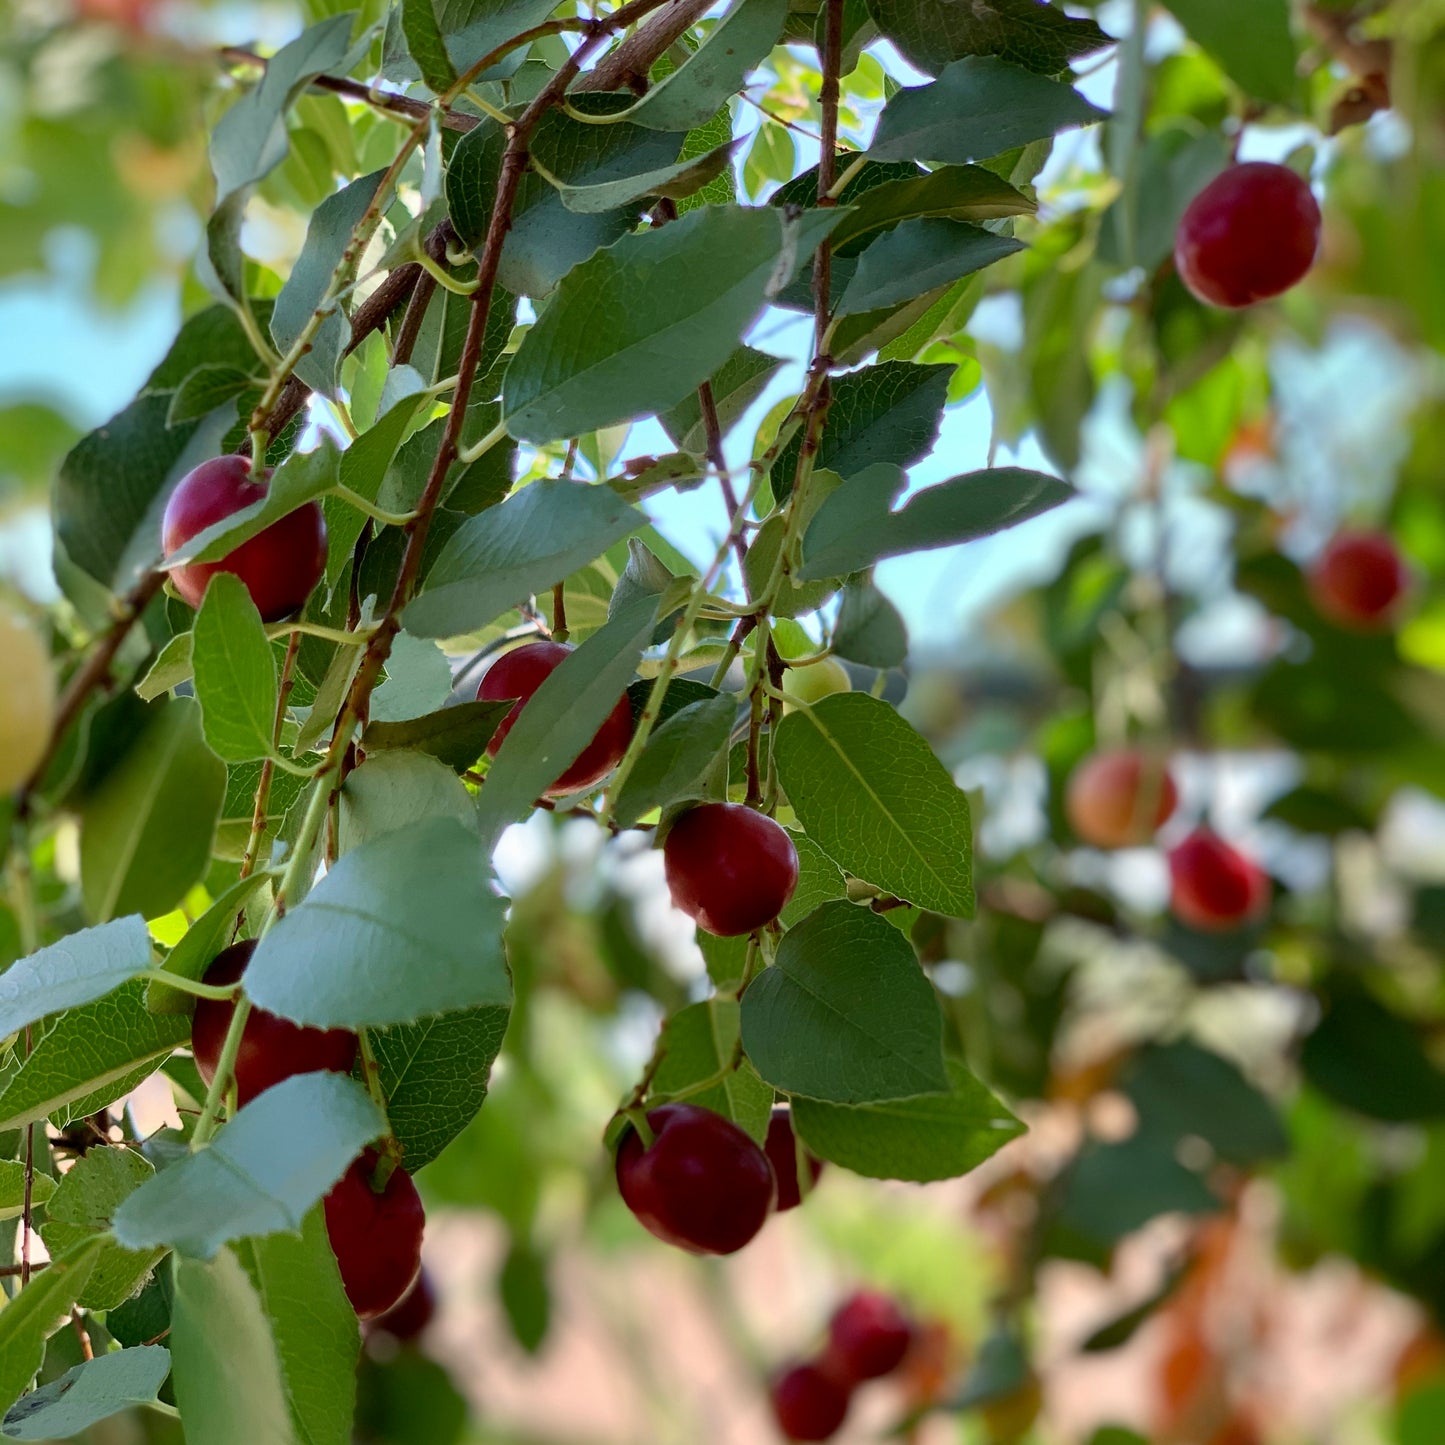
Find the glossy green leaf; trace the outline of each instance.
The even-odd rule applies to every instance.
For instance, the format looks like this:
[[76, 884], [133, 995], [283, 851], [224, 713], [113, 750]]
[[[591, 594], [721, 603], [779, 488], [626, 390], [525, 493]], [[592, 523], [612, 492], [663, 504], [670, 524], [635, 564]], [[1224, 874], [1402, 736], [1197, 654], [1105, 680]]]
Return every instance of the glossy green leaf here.
[[[759, 397], [784, 364], [780, 359], [742, 345], [717, 370], [710, 379], [721, 432], [725, 436]], [[675, 444], [684, 452], [701, 455], [706, 451], [706, 434], [699, 400], [696, 391], [660, 416], [659, 420]]]
[[[521, 34], [545, 20], [555, 7], [549, 0], [433, 0], [439, 26], [446, 39], [448, 52], [457, 71], [468, 70], [476, 62], [513, 37]], [[488, 79], [499, 73], [509, 73], [516, 60], [512, 57], [483, 71], [479, 79]]]
[[349, 853], [360, 845], [431, 818], [453, 818], [471, 829], [476, 821], [474, 800], [453, 770], [426, 754], [397, 750], [369, 758], [349, 775], [340, 793], [339, 840], [341, 853]]
[[99, 1238], [85, 1242], [71, 1253], [51, 1261], [45, 1270], [35, 1275], [0, 1311], [0, 1408], [8, 1412], [22, 1393], [29, 1387], [44, 1358], [46, 1338], [57, 1329], [82, 1290], [101, 1248]]
[[403, 615], [405, 629], [420, 637], [445, 637], [476, 630], [512, 608], [521, 599], [552, 586], [646, 523], [646, 517], [607, 488], [547, 479], [530, 484], [498, 506], [490, 508], [463, 524], [447, 543], [428, 574], [424, 591], [410, 603]]
[[[162, 965], [163, 970], [188, 979], [199, 980], [219, 952], [230, 943], [238, 915], [255, 892], [270, 881], [266, 872], [260, 872], [239, 880], [219, 895], [170, 952]], [[195, 996], [153, 980], [148, 986], [146, 1001], [149, 1011], [157, 1013], [190, 1014], [194, 1009]]]
[[756, 977], [742, 998], [741, 1034], [748, 1057], [766, 1082], [785, 1093], [854, 1106], [945, 1092], [950, 1088], [942, 1051], [943, 1020], [934, 992], [906, 939], [878, 915], [845, 901], [824, 904], [783, 936], [774, 964]]
[[299, 1234], [284, 1232], [238, 1242], [233, 1249], [250, 1278], [276, 1347], [284, 1392], [291, 1409], [297, 1440], [310, 1445], [351, 1445], [360, 1336], [327, 1235], [323, 1210], [314, 1207], [307, 1215]]
[[0, 1129], [10, 1129], [51, 1116], [65, 1115], [71, 1106], [100, 1098], [89, 1112], [117, 1099], [157, 1069], [177, 1046], [189, 1039], [189, 1018], [152, 1015], [145, 1006], [146, 983], [137, 979], [96, 1002], [65, 1011], [38, 1036], [29, 1055], [0, 1093]]
[[1179, 20], [1192, 40], [1218, 61], [1227, 74], [1249, 95], [1265, 101], [1288, 104], [1296, 95], [1298, 53], [1292, 33], [1289, 0], [1163, 0], [1164, 6]]
[[737, 700], [729, 694], [686, 706], [655, 729], [616, 800], [615, 817], [620, 827], [630, 827], [649, 811], [686, 799], [708, 796], [705, 786], [707, 773], [727, 746], [738, 711]]
[[[140, 1154], [124, 1148], [97, 1148], [78, 1159], [62, 1179], [49, 1204], [41, 1235], [51, 1256], [58, 1256], [109, 1230], [114, 1213], [122, 1201], [155, 1174], [153, 1168]], [[106, 1238], [78, 1302], [86, 1308], [106, 1310], [117, 1307], [136, 1294], [162, 1255], [158, 1250], [130, 1251]]]
[[885, 669], [901, 666], [907, 659], [908, 641], [906, 626], [896, 608], [872, 582], [854, 581], [845, 586], [833, 639], [834, 652], [838, 656], [870, 667]]
[[[654, 1077], [649, 1106], [675, 1095], [685, 1095], [687, 1103], [725, 1115], [761, 1144], [766, 1139], [775, 1093], [741, 1057], [741, 1010], [737, 1001], [720, 997], [688, 1005], [667, 1020], [662, 1039], [663, 1058]], [[690, 1092], [696, 1085], [722, 1074], [721, 1081], [702, 1091]]]
[[627, 688], [656, 625], [657, 599], [644, 596], [612, 617], [554, 669], [532, 695], [496, 753], [478, 803], [482, 838], [491, 844], [505, 827], [525, 816], [537, 798], [566, 771], [586, 747]]
[[[0, 1220], [7, 1220], [20, 1217], [24, 1213], [26, 1189], [26, 1168], [23, 1160], [0, 1160]], [[33, 1172], [31, 1180], [31, 1205], [44, 1205], [56, 1189], [56, 1182], [43, 1172]]]
[[442, 94], [456, 81], [457, 75], [447, 51], [432, 0], [402, 0], [400, 8], [401, 24], [410, 56], [420, 70], [423, 81], [435, 93]]
[[801, 579], [832, 577], [861, 570], [884, 557], [958, 544], [992, 534], [1059, 506], [1075, 495], [1071, 485], [1043, 474], [1015, 468], [1002, 468], [963, 475], [918, 491], [896, 513], [890, 509], [907, 481], [899, 468], [880, 464], [858, 472], [825, 499], [804, 535]]
[[503, 1005], [489, 1005], [371, 1032], [371, 1037], [392, 1130], [402, 1147], [404, 1166], [412, 1173], [434, 1160], [474, 1117], [486, 1098], [491, 1070], [506, 1033], [511, 1010]]
[[816, 212], [792, 222], [769, 209], [716, 206], [696, 211], [659, 230], [628, 237], [573, 270], [523, 342], [506, 373], [503, 411], [511, 435], [540, 444], [674, 407], [726, 361], [775, 288], [803, 262], [844, 213]]
[[464, 1008], [511, 1005], [511, 988], [500, 940], [505, 906], [492, 887], [487, 857], [474, 832], [455, 819], [441, 816], [384, 834], [344, 855], [298, 907], [292, 908], [262, 939], [244, 976], [245, 991], [260, 1007], [299, 1022], [327, 1028], [398, 1024]]
[[792, 1119], [796, 1130], [813, 1153], [865, 1177], [926, 1182], [956, 1177], [971, 1171], [1024, 1131], [1024, 1127], [960, 1061], [948, 1060], [949, 1093], [850, 1108], [798, 1096], [792, 1103]]
[[170, 1353], [164, 1346], [152, 1345], [128, 1349], [87, 1360], [21, 1398], [6, 1412], [0, 1432], [7, 1439], [40, 1441], [73, 1437], [126, 1408], [154, 1403], [170, 1371]]
[[1103, 114], [1070, 86], [990, 56], [970, 56], [947, 65], [932, 84], [902, 89], [886, 104], [868, 152], [876, 160], [914, 160], [965, 165], [1103, 118]]
[[51, 1014], [98, 999], [154, 965], [153, 946], [143, 919], [134, 915], [77, 932], [15, 963], [0, 976], [0, 1037], [9, 1036]]
[[193, 638], [193, 661], [196, 697], [201, 707], [204, 735], [213, 752], [230, 763], [262, 759], [272, 753], [277, 701], [277, 671], [275, 658], [256, 607], [244, 582], [225, 571], [212, 577], [197, 617]]
[[199, 420], [227, 402], [241, 395], [256, 383], [254, 371], [220, 363], [202, 366], [192, 372], [172, 395], [167, 421], [168, 426]]
[[686, 131], [706, 123], [727, 100], [741, 89], [748, 74], [768, 57], [781, 35], [788, 9], [788, 0], [737, 0], [711, 31], [705, 43], [680, 66], [651, 88], [629, 113], [636, 124], [663, 131]]
[[135, 1251], [167, 1245], [192, 1258], [213, 1259], [229, 1240], [300, 1230], [308, 1212], [321, 1200], [361, 1150], [384, 1132], [384, 1120], [361, 1086], [337, 1073], [316, 1072], [287, 1078], [243, 1107], [206, 1148], [171, 1165], [128, 1196], [113, 1215], [115, 1239]]
[[779, 917], [786, 928], [793, 927], [824, 903], [847, 897], [847, 884], [843, 872], [815, 841], [802, 832], [789, 832], [799, 859], [799, 879], [792, 898]]
[[[297, 1445], [285, 1392], [275, 1340], [255, 1289], [235, 1253], [225, 1249], [209, 1263], [178, 1257], [175, 1264], [174, 1299], [170, 1337], [175, 1398], [186, 1424], [186, 1445]], [[227, 1323], [224, 1332], [215, 1327], [220, 1319]]]
[[386, 678], [373, 693], [370, 710], [371, 719], [382, 724], [401, 722], [423, 716], [442, 706], [451, 692], [452, 676], [446, 656], [433, 641], [416, 637], [403, 632], [396, 637], [386, 663]]
[[1093, 20], [1072, 18], [1045, 0], [974, 0], [969, 4], [941, 8], [930, 0], [868, 0], [868, 9], [880, 30], [914, 66], [937, 75], [949, 62], [969, 55], [994, 55], [1042, 74], [1056, 74], [1067, 68], [1071, 61], [1096, 52], [1113, 41]]
[[586, 185], [560, 184], [556, 189], [567, 210], [582, 214], [599, 214], [637, 203], [647, 198], [680, 199], [704, 187], [727, 169], [739, 141], [730, 141], [699, 156], [680, 160], [670, 165], [622, 179]]
[[938, 218], [917, 218], [905, 221], [872, 242], [862, 255], [835, 308], [836, 315], [847, 316], [894, 306], [957, 281], [1024, 248], [1021, 242], [968, 223]]
[[334, 301], [328, 301], [332, 278], [351, 240], [352, 234], [373, 200], [383, 173], [378, 171], [358, 179], [324, 200], [312, 215], [303, 248], [275, 302], [270, 322], [272, 337], [283, 355], [289, 351], [318, 309], [328, 308], [328, 314], [311, 341], [310, 348], [295, 367], [295, 375], [320, 394], [335, 397], [342, 354], [350, 340], [350, 326]]
[[368, 753], [397, 749], [419, 751], [436, 758], [458, 773], [468, 770], [481, 758], [497, 726], [514, 705], [510, 700], [494, 701], [477, 700], [461, 703], [401, 722], [369, 724], [363, 735], [362, 743]]
[[141, 733], [85, 802], [81, 820], [81, 887], [88, 914], [98, 922], [134, 911], [150, 919], [173, 909], [205, 872], [225, 790], [225, 767], [203, 740], [199, 707], [193, 699], [177, 698], [153, 704]]
[[968, 802], [925, 740], [885, 702], [860, 692], [833, 695], [782, 720], [773, 749], [781, 784], [804, 829], [846, 872], [925, 909], [955, 917], [973, 916], [972, 829]]

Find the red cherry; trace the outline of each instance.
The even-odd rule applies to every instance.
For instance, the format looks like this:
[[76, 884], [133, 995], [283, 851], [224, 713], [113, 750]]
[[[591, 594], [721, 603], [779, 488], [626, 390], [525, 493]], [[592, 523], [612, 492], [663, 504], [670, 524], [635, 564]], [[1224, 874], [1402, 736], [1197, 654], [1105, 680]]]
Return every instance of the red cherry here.
[[798, 1442], [827, 1441], [840, 1429], [846, 1417], [850, 1401], [850, 1388], [819, 1365], [805, 1363], [792, 1366], [780, 1374], [773, 1383], [770, 1395], [773, 1411], [779, 1427], [788, 1440]]
[[825, 1368], [845, 1383], [855, 1384], [889, 1375], [901, 1364], [912, 1342], [913, 1330], [909, 1321], [891, 1297], [875, 1291], [860, 1291], [849, 1298], [835, 1313], [830, 1324], [829, 1338], [824, 1359]]
[[1392, 540], [1384, 534], [1365, 532], [1341, 532], [1329, 544], [1307, 574], [1311, 595], [1319, 611], [1333, 622], [1350, 630], [1373, 631], [1388, 628], [1409, 584], [1409, 573]]
[[[477, 692], [478, 700], [520, 699], [495, 730], [488, 747], [488, 755], [494, 757], [532, 695], [573, 649], [568, 645], [540, 640], [514, 649], [497, 658], [483, 678]], [[631, 706], [626, 696], [621, 697], [592, 740], [547, 791], [547, 796], [560, 796], [590, 788], [608, 774], [622, 758], [631, 739], [633, 730]]]
[[[791, 1123], [790, 1110], [786, 1107], [776, 1107], [772, 1113], [764, 1147], [778, 1184], [777, 1210], [780, 1214], [801, 1204], [801, 1193], [797, 1167], [797, 1142]], [[809, 1154], [807, 1160], [812, 1184], [816, 1184], [824, 1168], [823, 1162]]]
[[1086, 759], [1069, 778], [1064, 809], [1071, 827], [1083, 842], [1099, 848], [1119, 848], [1147, 844], [1177, 806], [1179, 792], [1164, 762], [1129, 748], [1095, 753]]
[[691, 1252], [722, 1255], [734, 1253], [750, 1242], [763, 1226], [776, 1201], [776, 1183], [766, 1155], [748, 1135], [723, 1116], [690, 1104], [667, 1104], [650, 1111], [646, 1118], [655, 1135], [653, 1145], [645, 1148], [636, 1130], [629, 1130], [617, 1151], [616, 1175], [621, 1197], [640, 1222], [659, 1239]]
[[799, 869], [797, 852], [786, 831], [773, 820], [745, 805], [707, 802], [686, 812], [672, 825], [664, 844], [665, 873], [674, 904], [711, 934], [727, 937], [748, 934], [774, 921], [789, 901], [797, 885]]
[[431, 1323], [437, 1308], [437, 1296], [429, 1273], [424, 1267], [412, 1286], [396, 1305], [369, 1322], [368, 1332], [385, 1332], [400, 1342], [410, 1342], [420, 1337]]
[[[234, 1070], [239, 1102], [243, 1105], [286, 1078], [307, 1072], [330, 1071], [349, 1074], [354, 1066], [358, 1044], [357, 1036], [347, 1030], [307, 1028], [258, 1008], [253, 1008], [243, 1030]], [[233, 1002], [199, 999], [192, 1019], [192, 1050], [199, 1073], [208, 1085], [213, 1080], [234, 1011]], [[239, 982], [257, 944], [249, 939], [223, 950], [207, 969], [203, 982], [219, 985]]]
[[1171, 908], [1184, 924], [1202, 931], [1222, 932], [1236, 929], [1263, 916], [1270, 909], [1271, 887], [1268, 876], [1255, 862], [1205, 829], [1196, 830], [1168, 855], [1171, 878]]
[[[170, 570], [176, 592], [193, 608], [200, 608], [209, 579], [218, 572], [233, 573], [244, 583], [264, 621], [275, 622], [299, 611], [324, 574], [327, 555], [327, 536], [321, 504], [313, 500], [290, 512], [216, 562], [184, 564]], [[229, 454], [203, 463], [181, 479], [166, 504], [162, 528], [162, 547], [168, 556], [205, 529], [262, 499], [266, 486], [252, 479], [249, 459]]]
[[1175, 262], [1183, 282], [1198, 299], [1214, 306], [1236, 309], [1282, 294], [1300, 281], [1310, 270], [1320, 243], [1322, 216], [1308, 183], [1289, 167], [1271, 163], [1251, 162], [1232, 166], [1210, 183], [1192, 202], [1182, 218], [1176, 235]]
[[394, 1169], [381, 1193], [375, 1192], [371, 1183], [376, 1164], [376, 1152], [367, 1149], [351, 1166], [323, 1200], [329, 1238], [349, 1301], [361, 1320], [374, 1319], [396, 1306], [417, 1279], [421, 1266], [421, 1248], [425, 1217], [422, 1202], [410, 1175], [400, 1168]]

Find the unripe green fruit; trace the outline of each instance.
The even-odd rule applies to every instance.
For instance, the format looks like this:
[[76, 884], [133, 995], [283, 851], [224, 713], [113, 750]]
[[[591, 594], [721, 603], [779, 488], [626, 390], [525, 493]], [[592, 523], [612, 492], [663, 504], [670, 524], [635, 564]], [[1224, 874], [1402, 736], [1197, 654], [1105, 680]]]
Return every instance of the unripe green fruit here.
[[[784, 674], [782, 688], [787, 696], [807, 705], [811, 705], [831, 695], [852, 690], [851, 679], [844, 665], [835, 658], [829, 657], [820, 662], [799, 668], [789, 668]], [[784, 712], [788, 713], [797, 710], [785, 701]]]
[[56, 694], [55, 677], [49, 653], [38, 635], [22, 620], [0, 610], [0, 673], [6, 680], [0, 691], [0, 793], [10, 792], [26, 780], [43, 758], [53, 724]]

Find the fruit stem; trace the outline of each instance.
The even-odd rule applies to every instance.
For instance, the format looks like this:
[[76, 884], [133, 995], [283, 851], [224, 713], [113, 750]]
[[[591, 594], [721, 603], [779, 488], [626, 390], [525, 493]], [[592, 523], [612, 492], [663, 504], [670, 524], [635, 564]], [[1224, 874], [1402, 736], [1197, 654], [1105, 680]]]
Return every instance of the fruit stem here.
[[370, 1096], [382, 1114], [383, 1118], [388, 1118], [388, 1101], [382, 1084], [369, 1029], [363, 1027], [358, 1029], [359, 1046], [358, 1050], [363, 1081]]
[[485, 115], [505, 126], [511, 124], [511, 118], [504, 111], [493, 105], [477, 92], [474, 86], [469, 85], [464, 92], [465, 98]]
[[469, 465], [477, 460], [496, 445], [507, 438], [508, 434], [504, 423], [500, 422], [494, 428], [470, 448], [458, 448], [457, 460], [464, 465]]
[[453, 276], [435, 261], [423, 250], [419, 248], [414, 252], [414, 259], [443, 289], [461, 296], [471, 296], [479, 287], [476, 279], [465, 281]]
[[[243, 994], [238, 998], [200, 1117], [192, 1134], [191, 1147], [194, 1152], [205, 1145], [214, 1133], [223, 1101], [232, 1081], [242, 1036], [252, 1008], [251, 1001]], [[166, 974], [164, 982], [173, 985], [178, 981]]]
[[347, 486], [339, 484], [331, 489], [331, 493], [384, 526], [405, 527], [414, 519], [416, 512], [398, 513], [384, 510]]
[[197, 980], [193, 980], [163, 969], [152, 969], [139, 973], [137, 977], [148, 982], [160, 984], [201, 998], [225, 1001], [234, 1000], [240, 994], [240, 985], [210, 985]]
[[835, 201], [839, 199], [843, 192], [852, 181], [862, 170], [867, 163], [867, 157], [865, 153], [854, 158], [833, 183], [829, 187], [826, 194], [829, 199]]

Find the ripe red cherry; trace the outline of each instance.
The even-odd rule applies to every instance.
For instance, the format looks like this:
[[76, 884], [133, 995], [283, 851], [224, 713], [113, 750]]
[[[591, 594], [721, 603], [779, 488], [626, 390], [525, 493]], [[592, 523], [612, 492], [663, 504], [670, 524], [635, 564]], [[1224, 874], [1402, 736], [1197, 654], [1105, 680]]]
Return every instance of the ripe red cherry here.
[[[790, 1111], [786, 1106], [773, 1109], [765, 1142], [765, 1151], [777, 1181], [778, 1190], [776, 1212], [786, 1212], [801, 1203], [801, 1192], [797, 1166], [797, 1142], [791, 1123]], [[812, 1185], [816, 1183], [823, 1170], [823, 1162], [809, 1154], [807, 1160]]]
[[913, 1330], [909, 1320], [889, 1296], [875, 1291], [860, 1291], [849, 1298], [832, 1316], [824, 1361], [825, 1367], [841, 1381], [855, 1384], [889, 1375], [901, 1364], [912, 1342]]
[[1319, 245], [1322, 223], [1321, 212], [1307, 182], [1289, 167], [1271, 163], [1251, 162], [1231, 166], [1207, 186], [1187, 208], [1176, 234], [1175, 261], [1183, 282], [1198, 299], [1214, 306], [1235, 309], [1277, 296], [1295, 286], [1311, 268]]
[[1272, 891], [1268, 876], [1255, 862], [1204, 828], [1194, 832], [1170, 853], [1171, 907], [1182, 923], [1202, 931], [1229, 931], [1261, 918], [1269, 909]]
[[368, 1332], [384, 1332], [401, 1342], [409, 1342], [418, 1339], [430, 1324], [436, 1313], [437, 1299], [434, 1286], [427, 1270], [423, 1268], [415, 1282], [398, 1303], [369, 1323]]
[[1071, 827], [1081, 840], [1095, 847], [1112, 849], [1145, 844], [1173, 813], [1178, 801], [1177, 787], [1163, 762], [1134, 749], [1120, 749], [1096, 753], [1087, 758], [1070, 776], [1065, 797], [1065, 811]]
[[770, 1396], [773, 1411], [779, 1427], [788, 1440], [798, 1442], [815, 1442], [828, 1440], [840, 1429], [846, 1417], [850, 1401], [850, 1388], [820, 1365], [804, 1363], [790, 1367], [779, 1375], [772, 1384]]
[[[357, 1055], [358, 1037], [347, 1030], [304, 1027], [258, 1008], [253, 1008], [243, 1030], [235, 1065], [235, 1078], [239, 1103], [243, 1105], [282, 1080], [298, 1074], [319, 1071], [351, 1072]], [[234, 1011], [233, 1002], [199, 999], [192, 1019], [192, 1049], [198, 1070], [207, 1085], [213, 1080]], [[203, 982], [219, 985], [239, 982], [256, 946], [254, 940], [246, 940], [223, 950], [207, 969]]]
[[[532, 695], [573, 649], [566, 645], [543, 640], [518, 647], [496, 659], [483, 678], [477, 692], [478, 700], [520, 699], [494, 732], [487, 753], [493, 758]], [[623, 696], [607, 717], [593, 739], [547, 791], [547, 796], [560, 796], [586, 789], [601, 781], [620, 761], [632, 737], [633, 725], [630, 702]]]
[[722, 1255], [734, 1253], [753, 1240], [776, 1203], [776, 1183], [766, 1155], [751, 1138], [728, 1119], [700, 1107], [681, 1103], [660, 1106], [646, 1115], [655, 1140], [647, 1149], [636, 1131], [629, 1129], [617, 1152], [616, 1175], [622, 1199], [642, 1224], [658, 1238], [691, 1252]]
[[[200, 608], [209, 579], [218, 572], [233, 573], [244, 583], [264, 621], [276, 622], [300, 610], [324, 573], [327, 555], [327, 534], [320, 502], [313, 501], [303, 504], [216, 562], [187, 564], [171, 569], [171, 579], [177, 593], [193, 608]], [[266, 486], [252, 479], [249, 459], [230, 455], [206, 461], [182, 478], [166, 504], [162, 528], [162, 548], [169, 556], [203, 530], [262, 499]]]
[[1338, 625], [1355, 631], [1375, 631], [1389, 626], [1409, 584], [1408, 571], [1392, 540], [1383, 534], [1366, 532], [1341, 532], [1329, 544], [1307, 574], [1311, 596], [1320, 612]]
[[748, 934], [774, 921], [791, 898], [799, 877], [798, 854], [786, 831], [772, 819], [744, 805], [708, 802], [686, 812], [672, 825], [664, 844], [665, 873], [674, 903], [709, 933], [724, 937]]
[[381, 1193], [375, 1192], [371, 1183], [376, 1164], [375, 1151], [367, 1150], [349, 1168], [323, 1201], [329, 1239], [349, 1301], [361, 1320], [374, 1319], [396, 1306], [417, 1279], [421, 1266], [421, 1247], [425, 1219], [423, 1205], [410, 1175], [400, 1168], [394, 1169]]

